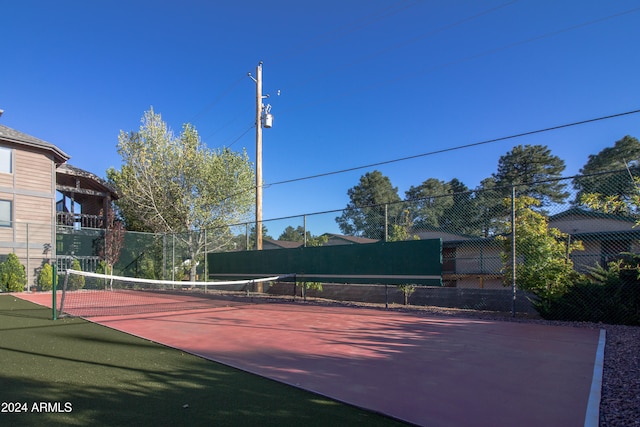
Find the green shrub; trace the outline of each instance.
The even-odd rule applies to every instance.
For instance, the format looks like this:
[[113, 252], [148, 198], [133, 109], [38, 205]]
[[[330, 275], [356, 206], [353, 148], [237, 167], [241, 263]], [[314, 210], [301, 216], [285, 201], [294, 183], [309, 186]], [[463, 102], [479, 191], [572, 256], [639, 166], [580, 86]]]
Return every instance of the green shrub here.
[[18, 258], [14, 253], [10, 253], [5, 262], [3, 262], [0, 268], [0, 288], [9, 292], [23, 292], [26, 284], [26, 278], [25, 267], [20, 262]]
[[314, 290], [318, 292], [322, 292], [323, 290], [322, 283], [320, 282], [308, 282], [304, 281], [306, 282], [296, 282], [296, 286], [300, 287], [301, 292], [301, 296], [306, 298], [308, 289], [309, 290]]
[[[85, 277], [78, 275], [71, 275], [68, 280], [67, 287], [68, 290], [75, 290], [82, 289], [85, 285]], [[71, 266], [71, 270], [82, 271], [81, 266], [79, 260], [74, 259]]]
[[588, 275], [581, 278], [561, 296], [545, 303], [540, 300], [533, 302], [536, 308], [543, 318], [553, 320], [561, 320], [599, 322], [611, 324], [640, 325], [640, 255], [634, 254], [625, 254], [623, 258], [608, 264], [606, 268], [599, 265], [591, 269]]
[[398, 289], [403, 293], [404, 303], [404, 305], [408, 305], [409, 301], [408, 301], [410, 296], [415, 292], [416, 286], [414, 285], [409, 284], [406, 284], [402, 285], [397, 285]]
[[45, 263], [40, 270], [39, 275], [38, 273], [37, 283], [41, 290], [47, 291], [52, 289], [53, 277], [53, 269], [51, 265], [47, 263]]

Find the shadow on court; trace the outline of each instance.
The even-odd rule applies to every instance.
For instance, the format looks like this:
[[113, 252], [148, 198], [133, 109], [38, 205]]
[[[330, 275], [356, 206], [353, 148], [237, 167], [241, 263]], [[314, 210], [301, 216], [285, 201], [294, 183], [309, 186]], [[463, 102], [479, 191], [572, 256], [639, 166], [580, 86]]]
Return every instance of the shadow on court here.
[[545, 325], [432, 316], [374, 309], [314, 305], [299, 303], [274, 303], [208, 310], [97, 318], [91, 320], [106, 326], [192, 353], [196, 355], [418, 425], [439, 426], [516, 425], [521, 426], [584, 426], [590, 393], [599, 334], [599, 330]]
[[90, 425], [111, 426], [135, 425], [146, 426], [170, 425], [174, 426], [251, 425], [276, 426], [301, 424], [310, 426], [345, 425], [395, 426], [401, 423], [386, 417], [356, 408], [198, 357], [77, 318], [69, 318], [53, 321], [49, 318], [50, 311], [9, 295], [0, 295], [0, 401], [14, 404], [0, 413], [0, 425], [15, 426], [86, 426]]

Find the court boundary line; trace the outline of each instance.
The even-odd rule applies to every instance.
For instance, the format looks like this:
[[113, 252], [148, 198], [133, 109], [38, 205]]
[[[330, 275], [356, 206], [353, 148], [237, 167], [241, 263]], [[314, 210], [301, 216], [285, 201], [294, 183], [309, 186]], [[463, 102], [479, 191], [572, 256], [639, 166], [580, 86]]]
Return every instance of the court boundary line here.
[[597, 427], [599, 426], [601, 394], [604, 365], [604, 352], [606, 341], [606, 330], [601, 328], [594, 364], [593, 374], [591, 386], [585, 418], [584, 427]]

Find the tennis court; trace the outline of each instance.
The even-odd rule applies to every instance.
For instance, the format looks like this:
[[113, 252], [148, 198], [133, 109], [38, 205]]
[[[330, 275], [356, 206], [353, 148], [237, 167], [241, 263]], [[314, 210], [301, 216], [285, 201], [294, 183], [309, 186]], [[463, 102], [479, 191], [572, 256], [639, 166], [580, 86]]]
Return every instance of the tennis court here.
[[[201, 306], [183, 311], [127, 314], [91, 317], [94, 322], [269, 378], [418, 425], [437, 426], [468, 425], [571, 426], [597, 425], [598, 392], [592, 393], [593, 380], [597, 391], [597, 355], [603, 344], [599, 330], [544, 325], [423, 315], [418, 312], [403, 312], [357, 307], [317, 305], [298, 302], [274, 302], [259, 304], [246, 301], [241, 304], [216, 305], [206, 308]], [[51, 304], [49, 293], [18, 295], [22, 298], [44, 305]]]

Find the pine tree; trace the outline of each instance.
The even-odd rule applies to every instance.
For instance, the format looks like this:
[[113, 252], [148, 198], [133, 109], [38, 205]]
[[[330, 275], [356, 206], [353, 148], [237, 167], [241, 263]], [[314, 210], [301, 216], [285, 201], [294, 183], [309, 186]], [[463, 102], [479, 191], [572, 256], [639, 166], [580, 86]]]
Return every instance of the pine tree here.
[[397, 187], [393, 187], [389, 178], [377, 170], [364, 174], [358, 184], [347, 191], [350, 201], [340, 217], [335, 218], [343, 234], [364, 237], [375, 239], [383, 239], [385, 234], [385, 215], [389, 218], [395, 218], [400, 214], [401, 208], [398, 203], [400, 199]]
[[550, 149], [541, 145], [518, 145], [499, 159], [497, 172], [493, 176], [496, 185], [505, 197], [509, 197], [511, 185], [517, 186], [518, 195], [532, 197], [540, 201], [540, 206], [543, 207], [551, 203], [563, 203], [570, 194], [564, 190], [567, 185], [556, 179], [561, 177], [565, 167], [564, 161], [551, 153]]

